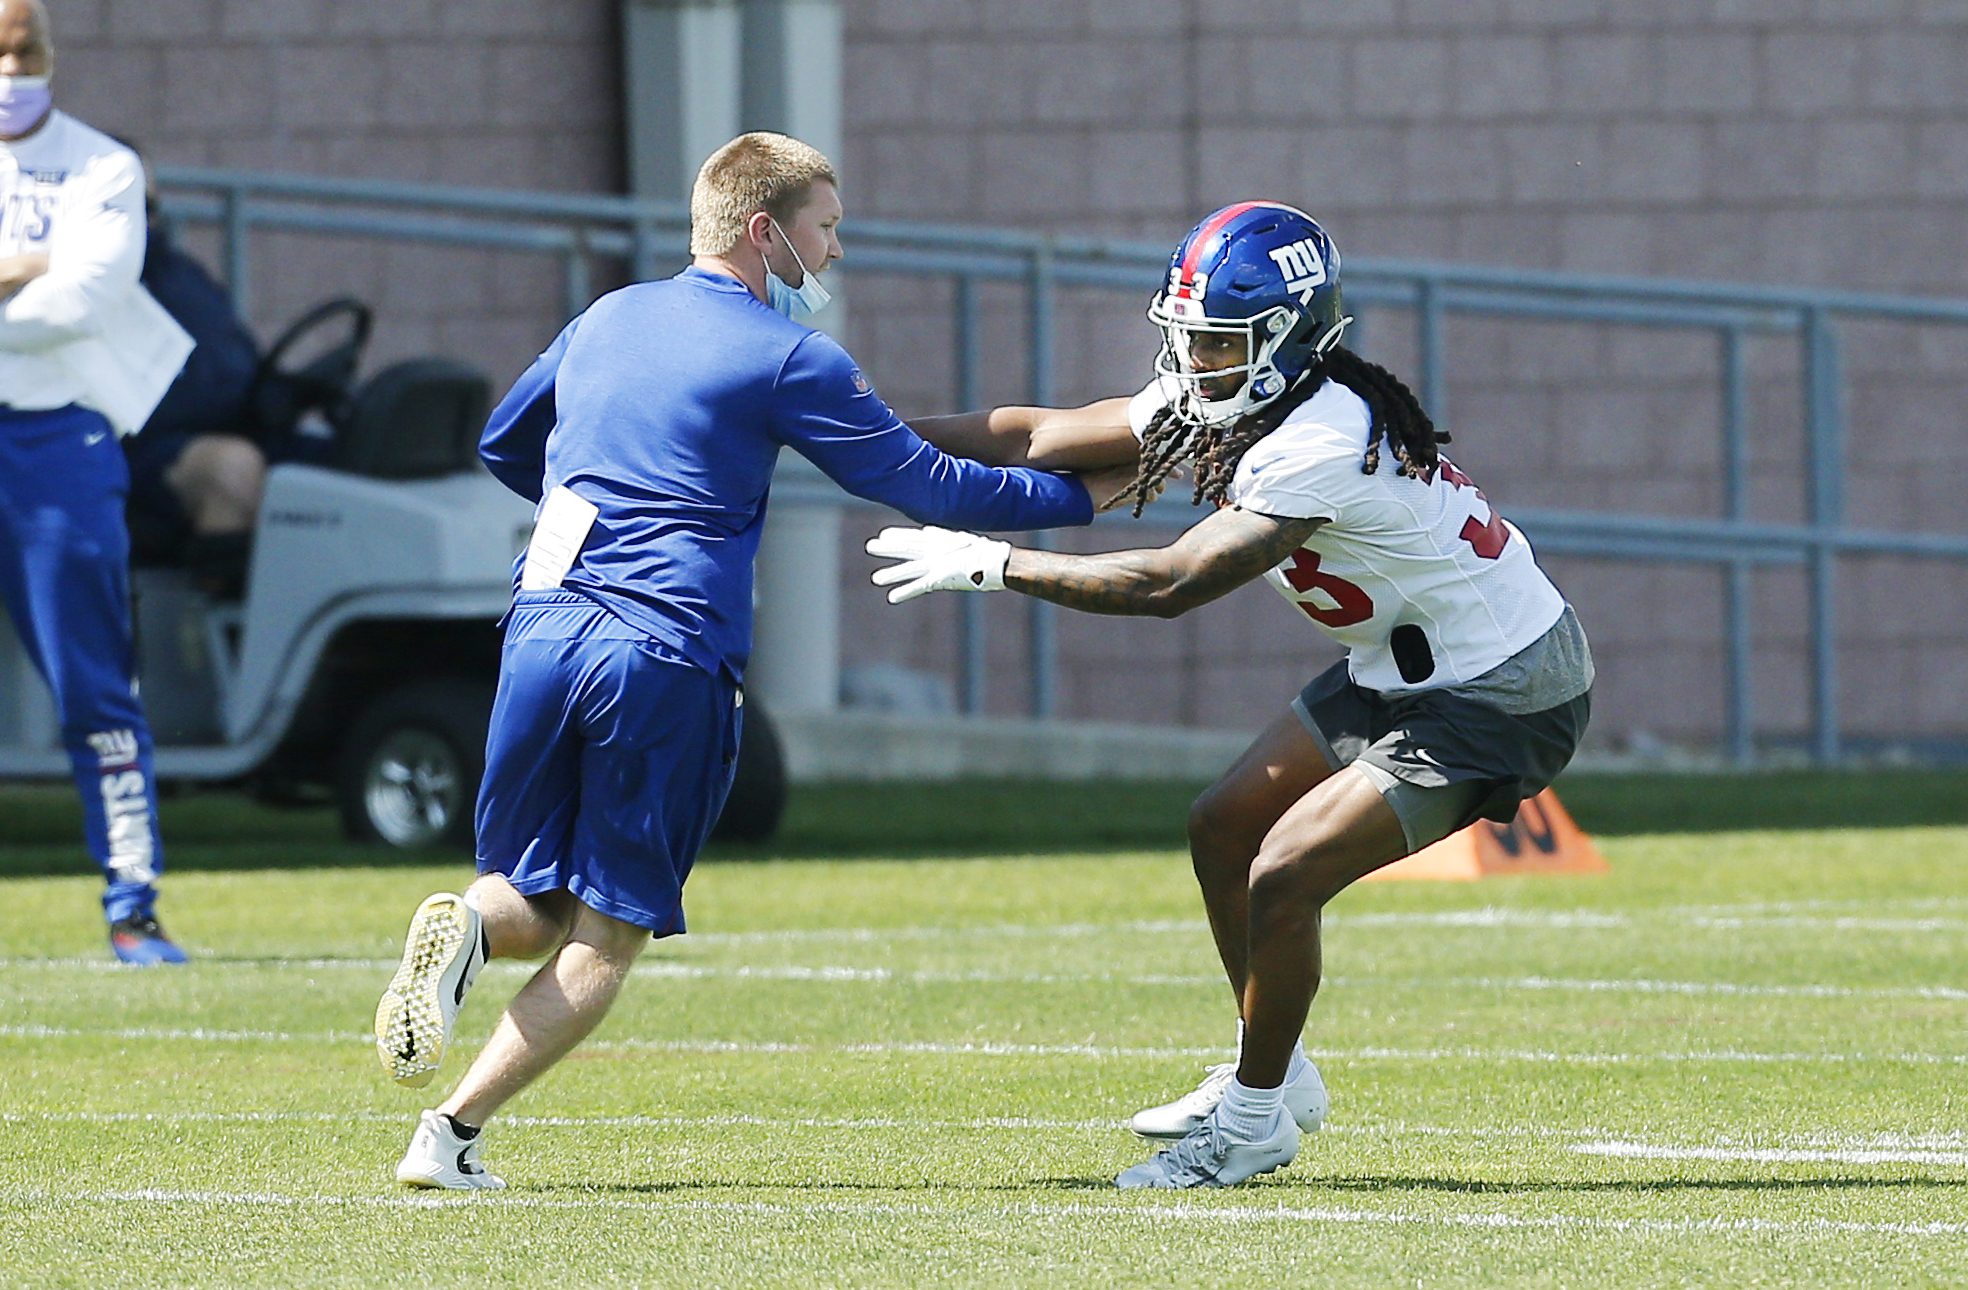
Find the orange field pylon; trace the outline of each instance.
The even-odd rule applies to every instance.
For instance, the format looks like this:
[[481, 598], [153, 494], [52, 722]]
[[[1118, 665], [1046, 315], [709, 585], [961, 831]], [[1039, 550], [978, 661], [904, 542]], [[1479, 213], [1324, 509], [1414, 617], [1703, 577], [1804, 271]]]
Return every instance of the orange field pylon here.
[[1497, 875], [1602, 872], [1610, 867], [1591, 840], [1575, 823], [1551, 789], [1525, 801], [1508, 826], [1482, 820], [1368, 876], [1372, 879], [1472, 880]]

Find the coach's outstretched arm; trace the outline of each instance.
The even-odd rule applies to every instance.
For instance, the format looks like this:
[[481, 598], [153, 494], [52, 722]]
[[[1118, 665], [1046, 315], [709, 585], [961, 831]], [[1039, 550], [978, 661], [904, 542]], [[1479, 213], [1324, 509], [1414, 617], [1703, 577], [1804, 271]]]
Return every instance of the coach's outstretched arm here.
[[934, 528], [888, 528], [865, 545], [869, 554], [900, 562], [875, 571], [871, 580], [890, 589], [889, 602], [898, 604], [936, 590], [985, 591], [1011, 589], [1074, 609], [1101, 614], [1172, 618], [1226, 594], [1287, 560], [1325, 520], [1275, 517], [1231, 507], [1217, 511], [1164, 548], [1077, 555], [1023, 549], [974, 534]]
[[801, 340], [783, 366], [776, 384], [776, 435], [854, 495], [889, 506], [917, 521], [993, 531], [1013, 531], [1084, 525], [1091, 521], [1096, 506], [1087, 486], [1072, 476], [1020, 467], [995, 468], [943, 452], [917, 435], [874, 391], [841, 347], [822, 333], [811, 332]]

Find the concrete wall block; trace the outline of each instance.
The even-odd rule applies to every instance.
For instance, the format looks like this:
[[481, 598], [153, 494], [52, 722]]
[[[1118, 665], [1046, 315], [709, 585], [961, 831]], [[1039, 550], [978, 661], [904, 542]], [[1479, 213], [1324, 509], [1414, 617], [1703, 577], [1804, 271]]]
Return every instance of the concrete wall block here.
[[1555, 83], [1552, 44], [1546, 37], [1528, 36], [1467, 36], [1454, 42], [1452, 58], [1453, 103], [1458, 116], [1481, 120], [1542, 115], [1549, 110]]
[[1859, 105], [1859, 75], [1865, 53], [1864, 45], [1844, 32], [1782, 31], [1763, 38], [1761, 90], [1763, 101], [1777, 112], [1812, 116]]
[[1506, 190], [1505, 150], [1498, 130], [1490, 127], [1446, 124], [1415, 129], [1409, 136], [1405, 159], [1406, 171], [1405, 186], [1410, 202], [1417, 206], [1483, 207], [1497, 205]]
[[1947, 26], [1968, 23], [1968, 0], [1913, 0], [1913, 16], [1915, 21], [1924, 26]]
[[1616, 376], [1656, 380], [1676, 386], [1675, 398], [1712, 408], [1715, 402], [1706, 396], [1720, 389], [1720, 346], [1713, 334], [1704, 330], [1613, 327], [1607, 328], [1609, 371]]
[[1169, 4], [1164, 0], [1100, 0], [1088, 7], [1085, 19], [1087, 29], [1093, 33], [1138, 36], [1154, 35], [1166, 38], [1177, 37], [1183, 32], [1190, 16], [1183, 6]]
[[108, 29], [109, 0], [63, 0], [58, 14], [50, 14], [51, 27], [64, 57], [72, 57], [107, 37], [113, 37], [119, 34]]
[[495, 46], [489, 52], [489, 60], [478, 65], [490, 78], [481, 95], [486, 111], [473, 125], [490, 124], [524, 130], [539, 130], [545, 122], [553, 132], [613, 129], [621, 113], [622, 86], [619, 77], [596, 68], [596, 74], [579, 76], [542, 74], [542, 67], [576, 66], [592, 51], [580, 44], [552, 44], [544, 42], [523, 47]]
[[1402, 199], [1409, 133], [1403, 126], [1346, 124], [1327, 127], [1300, 135], [1292, 152], [1294, 166], [1281, 177], [1292, 186], [1298, 202], [1314, 214], [1340, 242], [1343, 254], [1351, 252], [1351, 235], [1346, 228], [1355, 218], [1363, 211], [1396, 204]]
[[338, 37], [351, 36], [381, 38], [390, 37], [400, 38], [435, 35], [440, 29], [439, 0], [339, 0], [317, 12], [317, 29]]
[[[1525, 28], [1562, 31], [1599, 26], [1607, 15], [1615, 11], [1613, 0], [1503, 0], [1502, 17], [1505, 22]], [[1441, 4], [1452, 4], [1455, 0], [1435, 0]]]
[[978, 204], [980, 188], [990, 185], [978, 163], [979, 137], [971, 132], [940, 131], [874, 136], [870, 141], [878, 187], [870, 187], [865, 205], [857, 193], [860, 183], [851, 175], [844, 175], [845, 199], [856, 210], [879, 211], [891, 218], [971, 219]]
[[1099, 163], [1089, 178], [1089, 198], [1099, 211], [1150, 214], [1164, 208], [1172, 195], [1182, 194], [1188, 182], [1185, 165], [1186, 141], [1180, 132], [1169, 127], [1139, 130], [1118, 129], [1102, 132], [1098, 142]]
[[1708, 190], [1729, 205], [1796, 201], [1811, 196], [1819, 187], [1820, 136], [1816, 124], [1804, 120], [1727, 120], [1715, 124], [1706, 162]]
[[1637, 213], [1567, 213], [1560, 217], [1562, 244], [1559, 268], [1586, 273], [1642, 276], [1657, 271], [1656, 222], [1649, 216]]
[[1707, 178], [1705, 160], [1708, 146], [1707, 129], [1702, 125], [1621, 120], [1611, 123], [1604, 132], [1605, 153], [1600, 161], [1606, 172], [1604, 191], [1609, 199], [1628, 201], [1644, 208], [1692, 204], [1705, 196]]
[[1558, 414], [1566, 436], [1601, 471], [1619, 472], [1623, 477], [1645, 469], [1652, 463], [1647, 444], [1653, 418], [1652, 393], [1649, 387], [1630, 384], [1578, 390], [1557, 395]]
[[311, 133], [346, 133], [391, 124], [382, 111], [387, 71], [381, 59], [351, 56], [347, 45], [289, 43], [272, 46], [276, 120], [288, 130]]
[[1427, 120], [1442, 117], [1451, 109], [1451, 42], [1437, 37], [1384, 38], [1368, 37], [1354, 43], [1351, 81], [1354, 112], [1363, 119]]
[[1712, 19], [1720, 24], [1759, 27], [1794, 27], [1807, 25], [1816, 0], [1712, 0]]
[[[155, 41], [162, 43], [187, 42], [197, 47], [209, 45], [209, 39], [223, 35], [219, 22], [220, 0], [109, 0], [105, 17], [99, 13], [96, 18], [99, 29], [107, 31], [118, 43], [137, 43]], [[52, 33], [58, 49], [65, 36], [64, 17], [61, 8], [51, 6], [50, 19]]]
[[[1291, 129], [1246, 127], [1231, 129], [1204, 128], [1200, 133], [1197, 149], [1197, 190], [1209, 207], [1245, 194], [1268, 194], [1275, 191], [1281, 178], [1301, 172], [1304, 155], [1319, 144], [1315, 133]], [[1197, 210], [1196, 217], [1206, 212]]]
[[[443, 31], [450, 34], [455, 44], [457, 38], [484, 39], [495, 36], [502, 41], [533, 37], [564, 39], [578, 37], [603, 38], [614, 32], [619, 8], [618, 0], [562, 0], [553, 4], [540, 4], [533, 0], [450, 0], [438, 9]], [[612, 49], [617, 44], [610, 38], [606, 46]]]
[[[1245, 38], [1244, 61], [1252, 98], [1250, 109], [1255, 119], [1306, 126], [1347, 121], [1352, 117], [1351, 64], [1347, 43], [1320, 31], [1304, 36], [1262, 36]], [[1221, 84], [1204, 79], [1202, 85]]]
[[972, 32], [981, 29], [992, 14], [988, 8], [971, 0], [845, 0], [841, 7], [844, 29], [850, 41], [875, 32], [885, 37], [922, 36], [952, 32]]
[[1577, 208], [1599, 201], [1607, 180], [1602, 123], [1547, 122], [1504, 126], [1499, 133], [1507, 182], [1505, 197], [1509, 206], [1516, 207], [1533, 203]]
[[1012, 221], [1028, 228], [1051, 230], [1078, 226], [1091, 208], [1088, 176], [1092, 171], [1089, 134], [1078, 130], [1032, 130], [1005, 131], [986, 136], [982, 144], [982, 166], [993, 179], [979, 194], [977, 217], [987, 221]]
[[163, 108], [156, 133], [196, 133], [219, 136], [262, 127], [275, 116], [272, 51], [267, 47], [166, 46], [163, 64]]
[[1925, 122], [1916, 129], [1915, 189], [1923, 196], [1954, 198], [1968, 196], [1968, 130], [1964, 130], [1958, 120]]
[[1646, 34], [1596, 32], [1564, 35], [1558, 38], [1553, 58], [1557, 81], [1552, 107], [1559, 112], [1588, 119], [1643, 111], [1654, 106], [1660, 73], [1658, 41]]
[[227, 39], [235, 41], [254, 41], [305, 36], [317, 30], [319, 23], [319, 6], [311, 0], [221, 0], [219, 15], [220, 29]]
[[437, 149], [432, 139], [425, 135], [378, 131], [327, 137], [322, 141], [319, 162], [323, 174], [360, 178], [428, 182], [436, 166]]
[[1512, 209], [1504, 208], [1461, 212], [1455, 218], [1455, 235], [1450, 254], [1456, 260], [1468, 263], [1542, 269], [1551, 267], [1552, 251], [1558, 240], [1559, 217], [1556, 213], [1533, 210]]
[[482, 123], [491, 107], [490, 46], [459, 41], [412, 41], [383, 47], [382, 57], [385, 79], [382, 104], [385, 116], [399, 131], [422, 127], [469, 127]]
[[1664, 34], [1660, 39], [1658, 65], [1657, 110], [1669, 115], [1747, 112], [1757, 102], [1761, 65], [1757, 40], [1752, 34], [1705, 31]]
[[1815, 21], [1829, 25], [1854, 25], [1886, 22], [1895, 23], [1903, 20], [1908, 16], [1909, 0], [1814, 0], [1812, 17]]
[[1455, 215], [1451, 212], [1409, 215], [1405, 209], [1394, 209], [1373, 217], [1370, 213], [1358, 220], [1359, 234], [1349, 236], [1351, 244], [1346, 253], [1361, 257], [1437, 260], [1446, 259], [1455, 234]]
[[1968, 85], [1960, 73], [1964, 60], [1968, 60], [1968, 15], [1953, 29], [1913, 29], [1897, 24], [1866, 33], [1860, 97], [1865, 106], [1884, 109], [1944, 110], [1961, 108], [1968, 100]]
[[153, 128], [164, 120], [168, 107], [164, 93], [166, 61], [162, 50], [155, 46], [106, 46], [80, 52], [65, 48], [57, 101], [63, 110], [92, 125], [127, 137], [149, 150]]
[[1826, 121], [1818, 126], [1815, 197], [1824, 200], [1870, 200], [1897, 187], [1905, 176], [1916, 172], [1914, 158], [1916, 126], [1900, 119]]

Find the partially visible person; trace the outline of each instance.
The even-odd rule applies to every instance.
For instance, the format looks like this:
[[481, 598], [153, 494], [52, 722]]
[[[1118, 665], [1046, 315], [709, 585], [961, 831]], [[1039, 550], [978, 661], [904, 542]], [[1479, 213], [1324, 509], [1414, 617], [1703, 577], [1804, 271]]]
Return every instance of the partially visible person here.
[[117, 438], [141, 427], [191, 351], [191, 340], [138, 284], [145, 240], [141, 165], [129, 149], [52, 106], [53, 42], [42, 0], [0, 0], [0, 599], [27, 653], [52, 689], [83, 810], [85, 843], [107, 878], [104, 906], [113, 952], [132, 964], [183, 963], [186, 955], [165, 934], [154, 913], [163, 853], [157, 822], [151, 736], [136, 692], [124, 504], [129, 475]]
[[138, 553], [185, 567], [202, 590], [223, 598], [237, 597], [242, 591], [268, 466], [254, 399], [263, 354], [227, 291], [196, 259], [177, 246], [159, 209], [154, 182], [147, 174], [145, 196], [147, 239], [140, 280], [149, 292], [191, 336], [196, 348], [140, 432], [124, 442], [131, 475], [129, 518]]

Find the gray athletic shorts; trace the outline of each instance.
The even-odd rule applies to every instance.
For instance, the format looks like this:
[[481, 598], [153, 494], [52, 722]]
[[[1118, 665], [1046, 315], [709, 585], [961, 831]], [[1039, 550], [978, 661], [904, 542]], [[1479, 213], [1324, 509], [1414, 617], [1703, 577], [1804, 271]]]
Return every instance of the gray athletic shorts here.
[[[1523, 675], [1516, 692], [1566, 695], [1550, 706], [1525, 713], [1504, 710], [1509, 698], [1484, 685], [1390, 693], [1355, 686], [1344, 661], [1326, 670], [1305, 687], [1291, 705], [1333, 767], [1356, 766], [1380, 790], [1401, 821], [1412, 852], [1483, 818], [1507, 824], [1523, 800], [1545, 789], [1570, 760], [1589, 721], [1592, 668], [1570, 610], [1539, 642], [1483, 678]], [[1529, 669], [1518, 665], [1528, 657], [1563, 660]], [[1555, 668], [1571, 673], [1570, 681], [1554, 677]]]

